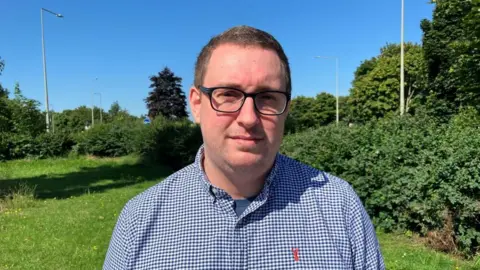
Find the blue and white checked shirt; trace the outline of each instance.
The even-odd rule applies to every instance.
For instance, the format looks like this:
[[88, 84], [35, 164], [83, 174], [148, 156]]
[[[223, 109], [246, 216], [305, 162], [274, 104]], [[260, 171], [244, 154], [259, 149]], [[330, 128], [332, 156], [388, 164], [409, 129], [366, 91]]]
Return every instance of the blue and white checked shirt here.
[[232, 198], [224, 191], [212, 186], [207, 179], [202, 168], [203, 146], [198, 152], [194, 163], [176, 172], [160, 183], [131, 199], [125, 206], [114, 229], [104, 264], [104, 269], [308, 269], [385, 269], [383, 260], [373, 226], [361, 202], [349, 184], [341, 179], [300, 163], [278, 153], [274, 165], [261, 192], [240, 216], [235, 214]]

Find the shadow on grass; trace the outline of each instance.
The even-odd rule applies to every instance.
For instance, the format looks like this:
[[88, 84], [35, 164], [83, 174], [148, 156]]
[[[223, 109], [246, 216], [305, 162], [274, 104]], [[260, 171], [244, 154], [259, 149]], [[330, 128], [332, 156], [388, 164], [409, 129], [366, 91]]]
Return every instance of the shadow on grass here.
[[20, 178], [0, 181], [0, 199], [8, 196], [20, 187], [25, 187], [34, 188], [35, 198], [41, 199], [52, 198], [63, 199], [88, 193], [96, 193], [105, 191], [111, 189], [124, 187], [147, 181], [158, 181], [166, 177], [172, 172], [169, 168], [156, 165], [152, 165], [140, 163], [138, 164], [110, 164], [93, 167], [84, 167], [79, 171], [65, 174], [43, 175], [27, 178]]

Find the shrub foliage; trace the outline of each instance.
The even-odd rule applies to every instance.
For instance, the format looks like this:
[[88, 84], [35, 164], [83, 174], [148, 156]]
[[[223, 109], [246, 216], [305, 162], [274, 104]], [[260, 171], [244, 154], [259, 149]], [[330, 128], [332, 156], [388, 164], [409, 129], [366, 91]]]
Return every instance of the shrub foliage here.
[[142, 136], [137, 138], [138, 151], [146, 158], [152, 161], [167, 165], [174, 169], [179, 169], [193, 162], [196, 154], [202, 142], [200, 127], [186, 120], [174, 121], [167, 120], [163, 117], [157, 117], [152, 123], [151, 125], [146, 128], [146, 132]]

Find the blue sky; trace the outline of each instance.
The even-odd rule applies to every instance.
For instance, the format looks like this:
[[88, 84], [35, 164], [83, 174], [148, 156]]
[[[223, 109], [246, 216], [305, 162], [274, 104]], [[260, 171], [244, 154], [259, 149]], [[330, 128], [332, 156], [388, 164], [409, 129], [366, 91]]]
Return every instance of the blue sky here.
[[[400, 43], [400, 0], [371, 0], [361, 1], [347, 0], [325, 1], [258, 0], [230, 1], [223, 0], [187, 1], [183, 0], [171, 1], [155, 0], [122, 1], [2, 0], [0, 5], [1, 16], [0, 35], [0, 57], [5, 60], [6, 66], [0, 81], [3, 86], [13, 90], [15, 82], [19, 82], [23, 93], [28, 97], [41, 101], [44, 110], [44, 96], [40, 16], [41, 7], [63, 14], [63, 20], [45, 12], [44, 19], [50, 105], [57, 111], [91, 104], [91, 91], [101, 92], [103, 108], [107, 110], [112, 102], [117, 101], [132, 114], [139, 115], [146, 113], [144, 99], [149, 91], [149, 76], [156, 74], [166, 66], [183, 79], [183, 90], [187, 91], [192, 83], [195, 59], [201, 48], [213, 36], [235, 25], [248, 25], [268, 31], [281, 42], [291, 63], [293, 91], [294, 96], [300, 95], [313, 96], [323, 91], [335, 94], [335, 60], [313, 59], [315, 55], [339, 56], [339, 95], [348, 95], [354, 71], [362, 61], [378, 54], [380, 48], [388, 43]], [[431, 19], [433, 6], [426, 0], [405, 0], [405, 41], [421, 43], [422, 33], [419, 26], [423, 18]], [[98, 107], [99, 100], [97, 95], [95, 101]]]

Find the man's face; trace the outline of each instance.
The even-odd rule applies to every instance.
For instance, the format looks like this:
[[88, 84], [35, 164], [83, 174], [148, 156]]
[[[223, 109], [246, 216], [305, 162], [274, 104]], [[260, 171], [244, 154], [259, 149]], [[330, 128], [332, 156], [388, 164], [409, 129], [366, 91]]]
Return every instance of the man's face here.
[[[192, 112], [196, 122], [200, 124], [203, 136], [206, 156], [217, 165], [248, 169], [261, 168], [269, 164], [273, 161], [282, 141], [285, 121], [288, 109], [281, 115], [263, 115], [255, 110], [253, 98], [247, 98], [239, 111], [234, 113], [224, 113], [215, 111], [211, 106], [209, 96], [192, 87], [190, 94], [190, 103], [192, 107]], [[230, 44], [225, 44], [217, 47], [212, 53], [204, 79], [203, 86], [207, 87], [232, 86], [247, 93], [261, 92], [263, 90], [274, 90], [285, 91], [286, 85], [280, 59], [274, 51], [252, 46], [246, 47]]]

